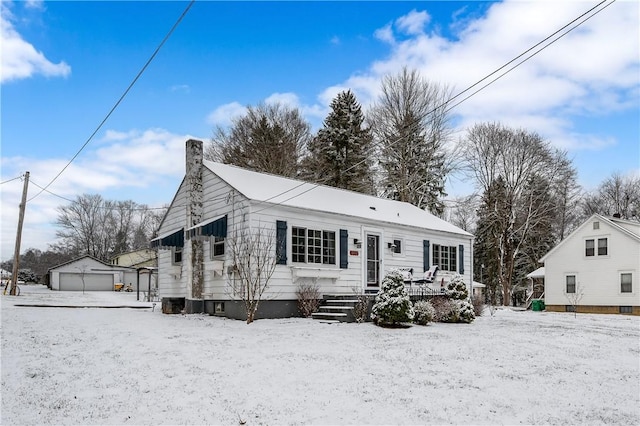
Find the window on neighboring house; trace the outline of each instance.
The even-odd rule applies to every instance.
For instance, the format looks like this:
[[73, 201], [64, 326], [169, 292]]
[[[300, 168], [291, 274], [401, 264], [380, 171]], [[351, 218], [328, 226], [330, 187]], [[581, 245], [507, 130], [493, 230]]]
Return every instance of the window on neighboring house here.
[[215, 236], [210, 241], [210, 258], [213, 259], [213, 258], [223, 256], [225, 252], [225, 238]]
[[299, 263], [336, 264], [336, 239], [334, 231], [326, 231], [302, 228], [300, 227], [292, 227], [292, 261]]
[[182, 262], [182, 256], [183, 248], [181, 247], [175, 247], [172, 252], [172, 264], [176, 265], [177, 264], [181, 264]]
[[457, 256], [457, 247], [453, 246], [445, 246], [434, 244], [433, 247], [433, 255], [432, 257], [433, 265], [437, 265], [441, 271], [456, 271], [457, 262], [456, 264]]
[[621, 288], [621, 292], [624, 293], [631, 293], [632, 291], [632, 273], [621, 273], [620, 276]]
[[607, 238], [599, 238], [598, 241], [598, 256], [606, 256], [608, 253], [608, 243]]
[[587, 257], [594, 256], [595, 254], [595, 240], [591, 239], [587, 239], [586, 241], [585, 239], [585, 254]]
[[566, 278], [566, 293], [575, 293], [576, 291], [576, 276], [574, 275], [567, 275]]

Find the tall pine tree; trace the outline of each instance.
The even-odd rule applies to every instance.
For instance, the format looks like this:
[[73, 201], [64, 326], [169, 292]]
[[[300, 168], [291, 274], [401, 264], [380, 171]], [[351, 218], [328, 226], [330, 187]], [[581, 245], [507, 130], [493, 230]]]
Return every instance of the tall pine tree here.
[[451, 164], [447, 164], [445, 145], [451, 135], [450, 116], [447, 110], [447, 103], [450, 98], [450, 91], [447, 87], [427, 81], [415, 70], [405, 69], [397, 75], [386, 76], [383, 80], [381, 94], [368, 115], [376, 143], [380, 145], [380, 164], [382, 171], [381, 177], [385, 195], [389, 198], [407, 202], [438, 215], [443, 214], [444, 206], [440, 197], [445, 195], [445, 179]]
[[324, 121], [324, 125], [309, 144], [309, 156], [305, 159], [303, 176], [309, 180], [327, 185], [368, 194], [374, 194], [374, 188], [370, 157], [372, 138], [370, 130], [364, 126], [364, 116], [355, 95], [348, 89], [338, 94], [331, 103], [331, 111]]

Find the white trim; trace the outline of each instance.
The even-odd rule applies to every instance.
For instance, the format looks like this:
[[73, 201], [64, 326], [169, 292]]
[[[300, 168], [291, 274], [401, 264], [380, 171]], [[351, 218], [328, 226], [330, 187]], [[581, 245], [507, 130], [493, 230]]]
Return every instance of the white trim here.
[[153, 239], [150, 241], [157, 241], [179, 232], [185, 228], [181, 227], [169, 232], [164, 233]]
[[227, 216], [227, 214], [223, 214], [213, 219], [210, 219], [199, 223], [185, 230], [185, 232], [188, 232], [199, 227], [202, 227], [214, 222]]

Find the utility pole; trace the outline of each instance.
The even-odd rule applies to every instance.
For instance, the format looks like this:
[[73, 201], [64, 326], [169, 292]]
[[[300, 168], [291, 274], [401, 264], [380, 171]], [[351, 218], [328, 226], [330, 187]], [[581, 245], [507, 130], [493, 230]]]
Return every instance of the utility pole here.
[[16, 238], [12, 276], [11, 286], [9, 295], [16, 295], [18, 275], [20, 251], [22, 230], [24, 218], [29, 179], [29, 171], [25, 172], [22, 200], [20, 206], [18, 226]]

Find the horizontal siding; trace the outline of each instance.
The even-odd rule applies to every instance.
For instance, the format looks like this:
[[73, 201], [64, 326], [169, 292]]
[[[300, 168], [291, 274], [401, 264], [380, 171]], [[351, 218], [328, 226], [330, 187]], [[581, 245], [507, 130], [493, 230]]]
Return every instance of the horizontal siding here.
[[[363, 222], [333, 214], [249, 201], [206, 168], [203, 177], [203, 222], [227, 214], [228, 239], [250, 226], [254, 228], [260, 227], [272, 233], [275, 242], [276, 220], [287, 221], [287, 265], [276, 265], [268, 290], [262, 299], [281, 300], [297, 299], [295, 292], [300, 282], [317, 282], [322, 294], [352, 294], [363, 291], [364, 281], [365, 243], [359, 249], [354, 243], [355, 238], [365, 242], [365, 230], [371, 228], [379, 229], [381, 234], [382, 273], [391, 269], [412, 267], [417, 278], [423, 274], [423, 240], [427, 239], [433, 244], [456, 246], [464, 244], [465, 272], [470, 278], [471, 264], [471, 246], [469, 238], [437, 231], [430, 231], [407, 226], [384, 224], [371, 221]], [[321, 267], [327, 274], [338, 276], [334, 278], [297, 277], [296, 272], [306, 264], [292, 263], [291, 246], [291, 230], [293, 226], [336, 232], [336, 265], [306, 265], [313, 268]], [[226, 300], [232, 299], [229, 282], [233, 275], [226, 274], [231, 265], [227, 243], [224, 257], [211, 259], [211, 243], [204, 241], [204, 280], [203, 297], [207, 299]], [[159, 292], [162, 297], [189, 297], [191, 291], [187, 287], [186, 265], [189, 261], [190, 241], [186, 240], [183, 255], [183, 271], [180, 277], [174, 278], [171, 262], [171, 250], [159, 250], [158, 261], [159, 272], [158, 281]], [[160, 234], [184, 227], [186, 223], [186, 207], [187, 201], [182, 184], [160, 228]], [[339, 269], [339, 237], [341, 228], [348, 231], [348, 252], [356, 251], [358, 255], [349, 254], [347, 269]], [[394, 239], [403, 239], [403, 254], [393, 254], [386, 245]], [[275, 256], [275, 244], [271, 253]]]
[[[600, 220], [600, 229], [594, 231], [591, 223], [582, 227], [559, 246], [555, 252], [545, 260], [545, 303], [549, 305], [565, 305], [569, 304], [566, 292], [566, 275], [576, 275], [576, 282], [583, 290], [584, 294], [580, 302], [581, 305], [603, 306], [640, 306], [640, 243]], [[585, 257], [585, 239], [596, 239], [608, 238], [608, 256]], [[632, 273], [632, 293], [620, 293], [620, 275], [623, 271]]]

